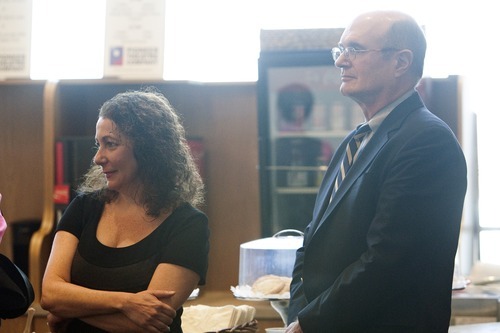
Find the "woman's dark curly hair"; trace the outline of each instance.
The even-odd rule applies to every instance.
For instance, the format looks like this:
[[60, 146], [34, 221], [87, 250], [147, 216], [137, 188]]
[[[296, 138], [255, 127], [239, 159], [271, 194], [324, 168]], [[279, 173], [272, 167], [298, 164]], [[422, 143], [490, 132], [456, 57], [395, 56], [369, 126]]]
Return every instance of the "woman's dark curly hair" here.
[[[156, 217], [165, 210], [174, 209], [183, 203], [187, 202], [194, 206], [199, 206], [203, 201], [203, 183], [190, 151], [185, 135], [185, 131], [176, 112], [165, 96], [152, 87], [148, 87], [138, 91], [128, 91], [117, 95], [104, 103], [100, 109], [99, 117], [112, 120], [116, 125], [121, 135], [125, 136], [132, 143], [134, 155], [138, 164], [139, 178], [142, 182], [143, 186], [139, 199], [144, 205], [148, 214]], [[79, 188], [79, 193], [89, 193], [96, 192], [105, 202], [110, 202], [116, 197], [117, 193], [107, 188], [105, 177], [100, 166], [94, 163], [85, 176], [83, 182]]]

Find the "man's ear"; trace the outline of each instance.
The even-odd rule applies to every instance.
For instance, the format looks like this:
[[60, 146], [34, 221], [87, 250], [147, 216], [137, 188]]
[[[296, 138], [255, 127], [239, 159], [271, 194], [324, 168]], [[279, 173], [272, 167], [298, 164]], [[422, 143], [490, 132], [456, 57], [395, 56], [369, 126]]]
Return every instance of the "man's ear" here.
[[396, 63], [395, 74], [398, 78], [404, 74], [409, 71], [411, 66], [413, 62], [413, 53], [412, 51], [407, 49], [403, 49], [403, 50], [398, 51], [396, 55]]

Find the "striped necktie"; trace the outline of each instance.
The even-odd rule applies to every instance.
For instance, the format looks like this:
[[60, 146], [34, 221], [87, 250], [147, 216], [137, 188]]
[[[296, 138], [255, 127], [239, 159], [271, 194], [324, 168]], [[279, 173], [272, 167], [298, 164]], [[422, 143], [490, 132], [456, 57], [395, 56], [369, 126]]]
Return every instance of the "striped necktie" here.
[[356, 158], [356, 155], [361, 144], [366, 135], [371, 131], [370, 126], [366, 123], [357, 128], [356, 132], [347, 145], [345, 154], [343, 160], [341, 164], [340, 169], [334, 184], [334, 189], [333, 193], [335, 193], [339, 187], [353, 163]]

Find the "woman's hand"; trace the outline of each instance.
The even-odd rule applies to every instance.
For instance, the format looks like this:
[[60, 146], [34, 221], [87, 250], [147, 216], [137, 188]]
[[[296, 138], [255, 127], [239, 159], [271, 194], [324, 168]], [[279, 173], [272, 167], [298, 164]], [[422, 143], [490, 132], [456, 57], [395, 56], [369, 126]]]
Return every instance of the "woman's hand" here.
[[172, 291], [156, 290], [146, 290], [135, 294], [131, 294], [127, 301], [123, 304], [122, 311], [131, 321], [146, 331], [157, 332], [155, 331], [165, 332], [169, 330], [168, 327], [172, 322], [176, 315], [176, 310], [164, 302], [170, 298], [176, 293]]

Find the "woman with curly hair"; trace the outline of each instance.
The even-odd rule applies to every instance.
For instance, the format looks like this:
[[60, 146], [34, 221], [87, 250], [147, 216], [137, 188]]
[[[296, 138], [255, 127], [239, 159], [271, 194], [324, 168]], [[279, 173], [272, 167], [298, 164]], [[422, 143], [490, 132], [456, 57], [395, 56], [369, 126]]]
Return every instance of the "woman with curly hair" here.
[[43, 280], [41, 306], [49, 312], [48, 322], [52, 332], [182, 332], [181, 323], [182, 305], [196, 286], [204, 284], [208, 265], [209, 232], [207, 216], [196, 208], [203, 202], [203, 184], [188, 147], [183, 126], [168, 100], [153, 88], [121, 93], [104, 103], [100, 110], [96, 126], [96, 151], [92, 165], [79, 189], [79, 193], [69, 205], [57, 226], [53, 246]]

